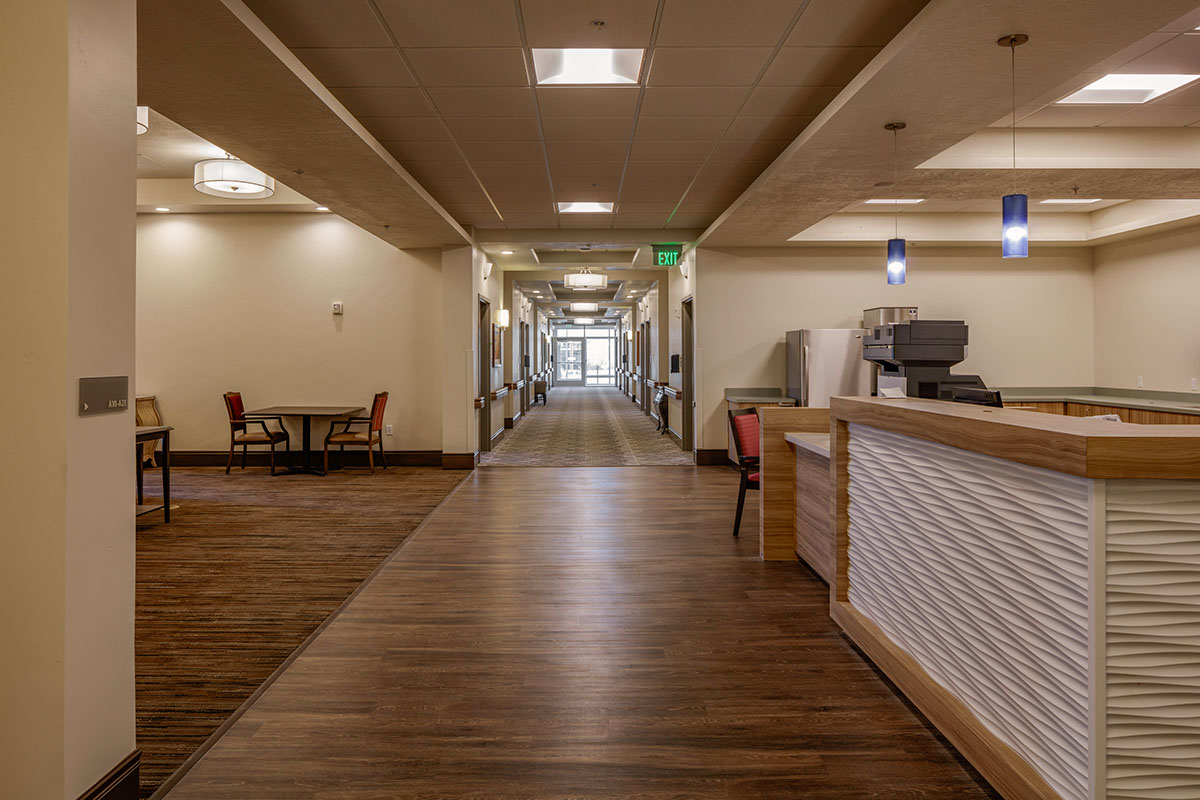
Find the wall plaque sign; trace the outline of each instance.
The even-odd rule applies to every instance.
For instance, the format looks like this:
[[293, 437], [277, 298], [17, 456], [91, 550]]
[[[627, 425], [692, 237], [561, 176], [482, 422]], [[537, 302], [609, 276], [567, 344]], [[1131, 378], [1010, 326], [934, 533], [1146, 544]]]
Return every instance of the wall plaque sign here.
[[128, 376], [112, 376], [108, 377], [79, 378], [79, 416], [86, 416], [125, 411], [128, 407]]

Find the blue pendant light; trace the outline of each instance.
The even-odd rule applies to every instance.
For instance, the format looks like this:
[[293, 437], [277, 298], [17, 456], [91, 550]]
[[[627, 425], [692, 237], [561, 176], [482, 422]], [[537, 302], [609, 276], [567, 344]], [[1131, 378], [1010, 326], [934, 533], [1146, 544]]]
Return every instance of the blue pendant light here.
[[898, 132], [906, 127], [906, 123], [900, 122], [893, 122], [885, 125], [885, 130], [893, 132], [894, 150], [894, 172], [893, 189], [895, 208], [894, 220], [895, 224], [895, 236], [887, 242], [887, 265], [886, 272], [888, 285], [904, 285], [906, 280], [906, 241], [899, 237], [898, 230], [899, 209], [898, 160]]
[[1028, 256], [1029, 227], [1028, 222], [1028, 200], [1027, 195], [1016, 193], [1016, 105], [1015, 79], [1015, 48], [1027, 42], [1029, 38], [1026, 34], [1012, 34], [1000, 38], [997, 42], [999, 46], [1008, 47], [1011, 53], [1012, 107], [1011, 129], [1012, 137], [1013, 193], [1005, 196], [1002, 202], [1002, 257], [1007, 258], [1024, 258]]
[[899, 238], [888, 239], [887, 248], [887, 284], [892, 285], [905, 285], [906, 273], [906, 240]]

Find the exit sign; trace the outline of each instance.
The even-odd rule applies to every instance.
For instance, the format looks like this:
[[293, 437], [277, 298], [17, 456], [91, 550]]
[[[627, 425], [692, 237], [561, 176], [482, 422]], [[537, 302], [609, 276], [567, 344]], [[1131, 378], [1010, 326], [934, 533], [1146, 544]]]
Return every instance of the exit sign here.
[[653, 253], [655, 266], [666, 267], [674, 266], [678, 264], [682, 249], [680, 245], [653, 245]]

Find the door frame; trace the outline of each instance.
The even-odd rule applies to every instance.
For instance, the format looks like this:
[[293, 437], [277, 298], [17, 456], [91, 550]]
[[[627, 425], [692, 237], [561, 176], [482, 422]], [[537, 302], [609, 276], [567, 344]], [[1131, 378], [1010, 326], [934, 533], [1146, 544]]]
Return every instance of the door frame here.
[[695, 415], [695, 378], [694, 361], [695, 345], [694, 296], [690, 295], [681, 300], [681, 335], [682, 341], [680, 365], [682, 390], [681, 448], [685, 451], [695, 451], [694, 431]]
[[[551, 345], [555, 363], [554, 372], [556, 385], [561, 385], [565, 387], [586, 386], [586, 346], [584, 337], [560, 337], [556, 335], [552, 338]], [[578, 342], [580, 349], [580, 377], [577, 382], [566, 379], [557, 374], [563, 363], [558, 350], [559, 342]]]
[[482, 399], [477, 423], [479, 439], [478, 452], [490, 452], [491, 446], [491, 374], [493, 355], [491, 351], [492, 337], [491, 302], [480, 294], [478, 298], [477, 387]]

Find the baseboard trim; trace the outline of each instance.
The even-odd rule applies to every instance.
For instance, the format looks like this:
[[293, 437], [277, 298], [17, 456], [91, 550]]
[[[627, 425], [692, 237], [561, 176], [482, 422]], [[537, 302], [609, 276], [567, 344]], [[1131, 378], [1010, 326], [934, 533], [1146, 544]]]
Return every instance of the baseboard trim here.
[[135, 749], [87, 791], [80, 796], [78, 800], [137, 800], [139, 793], [141, 750]]
[[[171, 451], [171, 463], [172, 467], [226, 466], [228, 462], [228, 451]], [[436, 450], [391, 451], [384, 449], [388, 466], [425, 466], [438, 467], [442, 464], [441, 452]], [[345, 461], [340, 461], [342, 454], [334, 448], [330, 452], [330, 466], [344, 465], [354, 467], [368, 467], [368, 459], [366, 447], [354, 447], [344, 453]], [[269, 451], [250, 451], [247, 456], [247, 467], [268, 467], [270, 463]], [[276, 468], [290, 463], [287, 454], [276, 450]], [[320, 465], [323, 461], [323, 451], [311, 451], [312, 463]], [[237, 470], [241, 464], [240, 451], [235, 453], [233, 467]], [[290, 456], [298, 464], [302, 452], [293, 449]], [[377, 449], [374, 460], [379, 461]]]
[[441, 467], [444, 469], [474, 469], [479, 461], [480, 455], [478, 451], [472, 453], [445, 453], [441, 454]]
[[667, 430], [667, 435], [678, 445], [682, 448], [682, 444], [683, 444], [681, 435], [673, 429], [668, 425]]
[[695, 464], [702, 466], [716, 466], [729, 465], [728, 451], [724, 449], [697, 449], [695, 452]]

